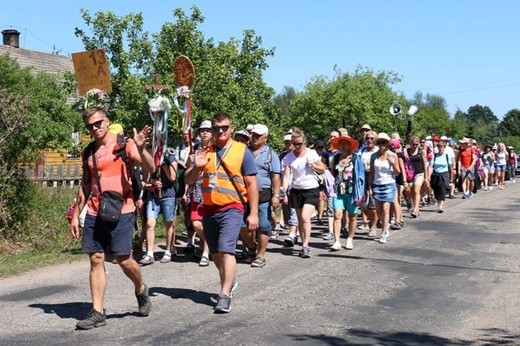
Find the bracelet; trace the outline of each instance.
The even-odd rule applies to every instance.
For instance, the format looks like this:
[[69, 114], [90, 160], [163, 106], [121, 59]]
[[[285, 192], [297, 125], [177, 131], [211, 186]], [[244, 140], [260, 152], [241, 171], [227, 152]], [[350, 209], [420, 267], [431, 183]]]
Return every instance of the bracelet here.
[[273, 197], [279, 198], [281, 197], [277, 194], [273, 194]]

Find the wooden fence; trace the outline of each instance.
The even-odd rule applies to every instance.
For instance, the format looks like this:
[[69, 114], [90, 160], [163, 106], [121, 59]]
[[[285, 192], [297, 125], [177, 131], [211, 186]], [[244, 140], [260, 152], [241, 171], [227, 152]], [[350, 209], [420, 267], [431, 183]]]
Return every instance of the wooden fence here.
[[66, 153], [57, 151], [46, 150], [41, 153], [40, 157], [35, 164], [22, 164], [19, 167], [26, 175], [41, 186], [46, 187], [68, 186], [73, 187], [79, 185], [82, 175], [82, 165], [80, 157], [67, 157]]
[[82, 168], [80, 163], [74, 163], [70, 164], [63, 164], [37, 165], [36, 168], [29, 166], [23, 166], [19, 168], [29, 177], [40, 185], [44, 187], [70, 186], [72, 188], [80, 183], [82, 175]]

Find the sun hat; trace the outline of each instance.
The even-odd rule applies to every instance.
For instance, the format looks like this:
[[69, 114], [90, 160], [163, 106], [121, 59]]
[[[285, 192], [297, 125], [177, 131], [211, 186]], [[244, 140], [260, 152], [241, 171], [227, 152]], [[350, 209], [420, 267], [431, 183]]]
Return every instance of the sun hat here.
[[378, 134], [376, 140], [376, 144], [377, 142], [377, 141], [381, 140], [385, 140], [389, 142], [390, 142], [391, 139], [390, 138], [388, 134], [383, 132], [382, 132]]
[[337, 137], [330, 140], [330, 145], [331, 143], [332, 148], [337, 150], [340, 149], [340, 143], [343, 142], [348, 142], [350, 147], [350, 149], [352, 152], [357, 150], [359, 146], [359, 142], [351, 137], [347, 135], [342, 135], [344, 136]]
[[370, 125], [366, 124], [365, 124], [359, 129], [361, 130], [365, 129], [370, 131], [371, 129]]

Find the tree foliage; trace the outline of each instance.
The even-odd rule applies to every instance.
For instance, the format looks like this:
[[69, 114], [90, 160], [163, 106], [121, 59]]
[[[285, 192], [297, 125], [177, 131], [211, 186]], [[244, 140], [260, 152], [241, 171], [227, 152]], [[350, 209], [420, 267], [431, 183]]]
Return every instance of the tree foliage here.
[[301, 128], [314, 138], [327, 138], [328, 133], [333, 129], [344, 127], [355, 137], [358, 129], [365, 123], [369, 123], [375, 129], [381, 131], [388, 131], [398, 127], [399, 120], [393, 117], [388, 110], [391, 104], [397, 101], [404, 101], [403, 97], [392, 91], [391, 86], [400, 81], [400, 77], [392, 72], [375, 72], [368, 68], [359, 67], [351, 74], [337, 71], [334, 80], [329, 80], [325, 77], [321, 76], [314, 77], [306, 86], [304, 91], [296, 95], [291, 103], [290, 108], [293, 124]]

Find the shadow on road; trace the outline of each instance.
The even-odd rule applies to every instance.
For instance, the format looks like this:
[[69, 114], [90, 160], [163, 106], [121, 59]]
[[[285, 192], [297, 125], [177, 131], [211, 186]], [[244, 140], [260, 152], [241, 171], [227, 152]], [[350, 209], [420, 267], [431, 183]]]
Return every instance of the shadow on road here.
[[72, 318], [79, 320], [83, 319], [87, 313], [92, 309], [92, 303], [88, 302], [69, 302], [71, 303], [49, 304], [32, 304], [28, 305], [29, 307], [42, 309], [46, 314], [54, 314], [63, 319], [67, 319]]
[[165, 295], [170, 297], [173, 299], [187, 299], [197, 304], [202, 304], [207, 305], [213, 307], [218, 298], [218, 294], [210, 293], [202, 291], [198, 291], [191, 289], [178, 288], [164, 287], [154, 287], [150, 289], [150, 295], [153, 296], [159, 294]]
[[345, 338], [323, 335], [287, 335], [294, 340], [301, 343], [316, 343], [330, 345], [376, 345], [420, 345], [431, 345], [435, 346], [456, 345], [509, 345], [516, 344], [519, 335], [514, 335], [503, 329], [494, 328], [482, 330], [483, 335], [474, 340], [452, 339], [437, 336], [426, 333], [405, 332], [391, 331], [372, 331], [360, 329], [349, 329]]

